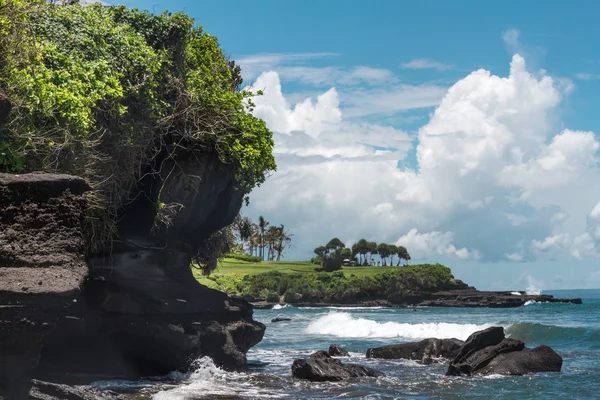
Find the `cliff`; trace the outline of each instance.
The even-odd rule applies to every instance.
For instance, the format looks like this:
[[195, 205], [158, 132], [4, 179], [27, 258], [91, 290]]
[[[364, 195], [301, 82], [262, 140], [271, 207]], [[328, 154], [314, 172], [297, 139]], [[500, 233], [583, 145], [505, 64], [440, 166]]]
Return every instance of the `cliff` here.
[[[189, 270], [192, 258], [206, 270], [213, 269], [227, 242], [221, 230], [234, 220], [247, 193], [275, 169], [272, 135], [263, 121], [251, 115], [253, 93], [242, 90], [241, 69], [225, 56], [216, 38], [196, 26], [193, 19], [182, 13], [156, 15], [123, 7], [60, 5], [50, 2], [17, 0], [0, 4], [0, 170], [19, 175], [2, 175], [0, 235], [0, 394], [12, 400], [24, 398], [30, 385], [29, 375], [67, 382], [78, 377], [137, 377], [187, 369], [197, 356], [210, 355], [217, 364], [230, 368], [243, 367], [247, 350], [262, 339], [265, 326], [252, 320], [252, 305], [199, 285]], [[37, 170], [46, 174], [27, 174]], [[52, 385], [37, 384], [38, 389]]]
[[25, 398], [29, 389], [29, 375], [38, 362], [40, 350], [44, 339], [60, 322], [79, 295], [88, 270], [84, 257], [83, 210], [84, 204], [83, 193], [90, 188], [82, 179], [66, 175], [31, 174], [19, 175], [0, 174], [0, 255], [0, 398], [13, 399]]

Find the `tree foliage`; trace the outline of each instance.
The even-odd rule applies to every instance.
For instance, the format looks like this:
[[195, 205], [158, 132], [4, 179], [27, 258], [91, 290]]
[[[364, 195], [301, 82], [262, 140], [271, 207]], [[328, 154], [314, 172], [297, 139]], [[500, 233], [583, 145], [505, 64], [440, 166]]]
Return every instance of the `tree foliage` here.
[[39, 0], [2, 0], [0, 4], [0, 92], [7, 96], [12, 106], [8, 121], [0, 126], [0, 171], [19, 173], [37, 170], [75, 174], [86, 178], [95, 189], [86, 221], [91, 224], [92, 244], [100, 245], [114, 234], [116, 215], [134, 185], [158, 156], [176, 158], [181, 149], [198, 157], [207, 152], [216, 152], [222, 161], [233, 166], [238, 186], [247, 191], [263, 182], [267, 173], [275, 169], [272, 134], [263, 121], [251, 115], [253, 93], [240, 90], [242, 83], [239, 67], [225, 56], [216, 38], [194, 25], [194, 20], [182, 13], [154, 15], [122, 6], [104, 7], [99, 4], [62, 6]]

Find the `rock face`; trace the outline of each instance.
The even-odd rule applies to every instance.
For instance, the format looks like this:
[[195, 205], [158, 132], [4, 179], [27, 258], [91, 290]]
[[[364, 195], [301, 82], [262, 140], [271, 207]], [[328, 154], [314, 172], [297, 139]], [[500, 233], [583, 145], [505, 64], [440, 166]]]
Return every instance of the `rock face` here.
[[79, 294], [83, 281], [89, 272], [83, 256], [84, 243], [82, 218], [84, 204], [83, 193], [90, 188], [81, 178], [65, 175], [34, 174], [14, 175], [0, 173], [0, 394], [0, 398], [11, 399], [25, 399], [29, 390], [31, 370], [37, 365], [43, 340], [57, 325]]
[[313, 354], [306, 359], [295, 359], [292, 366], [292, 374], [294, 378], [303, 379], [313, 381], [340, 381], [364, 377], [374, 377], [385, 376], [382, 372], [370, 368], [355, 364], [342, 364], [340, 360], [333, 358], [325, 351], [320, 351]]
[[[244, 194], [235, 188], [232, 169], [208, 153], [203, 160], [188, 160], [182, 156], [176, 161], [164, 160], [160, 174], [147, 175], [140, 183], [133, 201], [125, 208], [119, 227], [119, 238], [114, 241], [111, 257], [89, 257], [90, 276], [84, 288], [83, 296], [56, 331], [47, 339], [38, 371], [40, 379], [56, 380], [75, 372], [93, 377], [135, 377], [165, 374], [174, 370], [186, 370], [194, 360], [201, 356], [211, 356], [216, 364], [228, 368], [238, 368], [246, 363], [246, 351], [262, 339], [266, 326], [252, 319], [252, 306], [245, 301], [230, 298], [224, 293], [199, 285], [189, 266], [197, 248], [217, 230], [231, 223], [239, 211]], [[158, 202], [177, 205], [177, 212], [171, 215], [168, 227], [156, 225], [157, 207]]]
[[462, 340], [454, 339], [440, 339], [431, 338], [416, 342], [388, 345], [376, 348], [369, 348], [366, 353], [366, 358], [397, 359], [403, 359], [416, 360], [428, 364], [432, 363], [441, 358], [448, 359], [453, 359], [457, 355], [459, 350], [463, 344]]
[[339, 345], [335, 344], [331, 344], [328, 350], [328, 354], [331, 356], [340, 356], [345, 357], [349, 356], [349, 354], [346, 350], [342, 349]]
[[110, 391], [102, 391], [89, 386], [71, 386], [41, 381], [37, 380], [32, 380], [33, 385], [29, 395], [29, 400], [107, 400], [125, 400], [126, 397]]
[[487, 329], [473, 333], [465, 342], [449, 366], [446, 375], [488, 375], [492, 374], [513, 375], [522, 375], [535, 372], [561, 372], [562, 358], [548, 346], [542, 346], [532, 349], [526, 348], [523, 342], [505, 337], [503, 327], [492, 327]]

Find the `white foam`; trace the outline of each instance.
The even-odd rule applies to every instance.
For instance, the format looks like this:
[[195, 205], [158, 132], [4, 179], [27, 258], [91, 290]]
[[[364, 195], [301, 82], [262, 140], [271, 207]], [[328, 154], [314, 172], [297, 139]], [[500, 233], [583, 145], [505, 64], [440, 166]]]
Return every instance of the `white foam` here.
[[525, 302], [524, 305], [525, 306], [534, 305], [532, 304], [537, 304], [538, 302], [534, 300], [529, 300]]
[[407, 323], [387, 322], [383, 323], [363, 318], [354, 318], [348, 313], [331, 312], [314, 321], [306, 328], [305, 332], [309, 334], [328, 335], [339, 337], [356, 338], [384, 338], [399, 337], [411, 339], [438, 338], [455, 338], [464, 340], [471, 334], [476, 331], [484, 329], [492, 325], [460, 324], [442, 322], [436, 323], [423, 323], [413, 324]]
[[252, 398], [259, 397], [280, 397], [280, 394], [270, 393], [266, 390], [261, 388], [250, 380], [251, 375], [240, 373], [227, 372], [215, 366], [214, 362], [208, 357], [204, 357], [196, 361], [194, 372], [184, 374], [177, 372], [169, 373], [169, 378], [180, 383], [175, 388], [162, 391], [153, 395], [153, 400], [185, 400], [200, 395], [209, 397], [214, 396], [249, 396]]
[[526, 290], [526, 294], [529, 295], [541, 295], [542, 293], [542, 289], [541, 289], [535, 285], [531, 276], [529, 276], [528, 279], [529, 285], [527, 289]]
[[515, 292], [511, 292], [512, 295], [515, 295], [519, 296], [523, 295], [519, 292], [513, 291]]
[[293, 308], [295, 307], [289, 304], [280, 305], [282, 304], [277, 304], [272, 307], [272, 310], [277, 310], [287, 308]]

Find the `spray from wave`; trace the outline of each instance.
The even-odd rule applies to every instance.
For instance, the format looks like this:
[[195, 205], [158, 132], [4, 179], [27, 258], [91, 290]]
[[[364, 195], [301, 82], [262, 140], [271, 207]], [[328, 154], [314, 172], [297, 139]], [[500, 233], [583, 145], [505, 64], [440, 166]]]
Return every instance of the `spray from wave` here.
[[526, 294], [529, 295], [541, 295], [542, 293], [542, 289], [535, 285], [531, 276], [528, 276], [528, 286], [526, 290]]
[[309, 334], [322, 335], [329, 335], [338, 337], [355, 338], [387, 338], [398, 337], [410, 339], [439, 338], [455, 338], [463, 340], [476, 331], [484, 329], [492, 325], [488, 324], [480, 325], [475, 324], [435, 323], [423, 323], [415, 324], [391, 322], [379, 322], [363, 318], [354, 318], [348, 313], [332, 312], [321, 317], [314, 321], [306, 328], [305, 332]]
[[272, 307], [272, 310], [278, 310], [288, 308], [295, 308], [295, 307], [289, 304], [280, 305], [282, 304], [277, 304]]
[[201, 357], [194, 365], [195, 370], [191, 373], [171, 372], [168, 377], [171, 381], [179, 382], [179, 386], [161, 391], [153, 395], [153, 400], [185, 400], [195, 398], [201, 393], [203, 397], [212, 398], [223, 396], [249, 396], [252, 398], [280, 397], [280, 395], [270, 392], [263, 381], [262, 385], [256, 381], [257, 377], [248, 374], [231, 372], [227, 372], [217, 367], [210, 357]]

